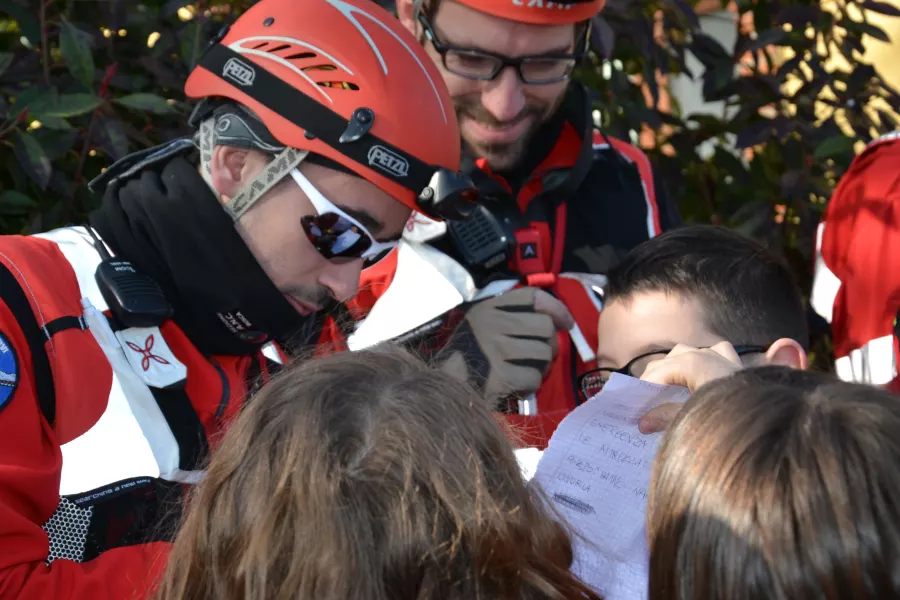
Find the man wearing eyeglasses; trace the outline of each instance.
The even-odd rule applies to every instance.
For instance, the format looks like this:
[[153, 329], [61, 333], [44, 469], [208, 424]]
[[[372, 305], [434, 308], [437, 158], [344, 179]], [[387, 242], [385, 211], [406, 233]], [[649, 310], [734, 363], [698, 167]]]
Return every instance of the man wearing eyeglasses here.
[[[395, 5], [401, 22], [416, 35], [440, 69], [453, 97], [465, 152], [463, 165], [482, 193], [481, 207], [491, 214], [495, 221], [480, 228], [464, 223], [438, 227], [417, 215], [405, 235], [406, 242], [429, 244], [469, 268], [477, 288], [497, 278], [519, 278], [531, 291], [518, 290], [470, 310], [476, 341], [464, 350], [471, 370], [491, 375], [522, 396], [541, 386], [534, 409], [541, 415], [574, 409], [576, 374], [587, 367], [589, 355], [576, 352], [568, 335], [550, 332], [551, 344], [535, 324], [544, 316], [528, 309], [532, 297], [556, 296], [567, 306], [592, 346], [596, 312], [590, 286], [570, 278], [569, 274], [603, 274], [629, 249], [671, 227], [676, 218], [645, 154], [630, 144], [606, 136], [595, 129], [589, 92], [571, 76], [588, 51], [590, 19], [602, 9], [605, 0], [398, 0]], [[404, 266], [392, 257], [365, 275], [360, 303], [375, 302], [376, 292]], [[501, 229], [503, 240], [515, 240], [510, 248], [484, 241]], [[511, 311], [516, 313], [517, 326], [509, 325]], [[410, 296], [409, 303], [428, 303]]]
[[[808, 332], [804, 304], [792, 274], [782, 260], [756, 241], [724, 228], [709, 226], [689, 226], [670, 231], [638, 246], [609, 273], [598, 323], [597, 367], [579, 376], [579, 391], [582, 403], [599, 393], [614, 372], [659, 383], [681, 385], [691, 388], [747, 365], [777, 364], [805, 370], [807, 363]], [[680, 407], [666, 405], [649, 412], [640, 425], [645, 434], [664, 429]]]

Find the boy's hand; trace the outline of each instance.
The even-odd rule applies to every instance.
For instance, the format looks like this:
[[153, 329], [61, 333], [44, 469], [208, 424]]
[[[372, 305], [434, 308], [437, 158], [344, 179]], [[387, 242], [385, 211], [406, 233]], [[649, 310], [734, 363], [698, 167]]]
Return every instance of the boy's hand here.
[[[675, 347], [665, 358], [649, 363], [641, 377], [642, 380], [665, 385], [675, 385], [687, 387], [691, 393], [709, 381], [729, 375], [743, 367], [741, 360], [731, 344], [727, 342], [721, 342], [709, 348], [700, 349], [680, 344]], [[647, 412], [639, 422], [639, 432], [647, 434], [665, 430], [672, 422], [683, 406], [679, 403], [667, 403], [659, 406]]]

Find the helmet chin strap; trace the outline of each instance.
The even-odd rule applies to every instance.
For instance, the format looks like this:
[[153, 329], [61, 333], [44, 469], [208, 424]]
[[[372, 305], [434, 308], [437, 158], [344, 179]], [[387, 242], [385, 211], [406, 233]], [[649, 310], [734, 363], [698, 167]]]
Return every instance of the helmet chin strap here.
[[308, 151], [291, 148], [286, 148], [275, 156], [273, 160], [255, 177], [224, 204], [224, 208], [230, 215], [235, 222], [259, 200], [270, 189], [279, 182], [306, 158]]
[[[285, 148], [274, 156], [267, 166], [222, 206], [235, 222], [248, 210], [270, 189], [279, 182], [307, 157], [308, 151], [291, 148]], [[201, 122], [194, 142], [199, 146], [201, 158], [200, 174], [217, 198], [221, 199], [221, 196], [214, 187], [211, 175], [211, 163], [212, 151], [218, 141], [215, 131], [216, 118], [210, 118]]]

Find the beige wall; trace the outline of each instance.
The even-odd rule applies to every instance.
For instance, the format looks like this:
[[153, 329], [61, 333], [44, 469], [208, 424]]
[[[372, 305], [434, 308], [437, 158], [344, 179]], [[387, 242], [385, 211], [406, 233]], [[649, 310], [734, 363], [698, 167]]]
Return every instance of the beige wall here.
[[[866, 43], [866, 56], [891, 86], [900, 91], [900, 17], [890, 17], [869, 13], [869, 20], [886, 31], [892, 40], [890, 44], [869, 38], [870, 41]], [[900, 8], [900, 0], [886, 0], [891, 4]]]

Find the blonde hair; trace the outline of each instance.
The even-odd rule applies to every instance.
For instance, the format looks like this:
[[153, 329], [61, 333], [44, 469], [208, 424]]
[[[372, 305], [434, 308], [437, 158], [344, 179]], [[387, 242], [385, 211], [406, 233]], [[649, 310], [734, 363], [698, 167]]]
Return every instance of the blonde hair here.
[[568, 571], [573, 558], [570, 539], [534, 490], [527, 488], [504, 432], [471, 388], [398, 348], [385, 346], [371, 351], [339, 354], [301, 364], [274, 379], [251, 403], [225, 436], [191, 501], [157, 597], [166, 600], [262, 600], [545, 599], [598, 598]]

